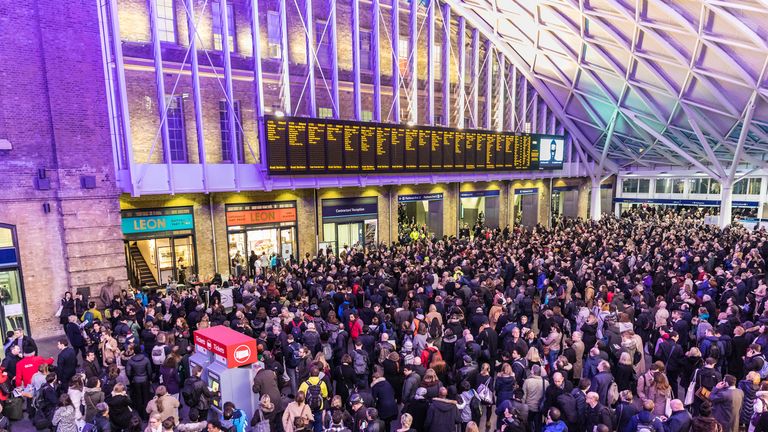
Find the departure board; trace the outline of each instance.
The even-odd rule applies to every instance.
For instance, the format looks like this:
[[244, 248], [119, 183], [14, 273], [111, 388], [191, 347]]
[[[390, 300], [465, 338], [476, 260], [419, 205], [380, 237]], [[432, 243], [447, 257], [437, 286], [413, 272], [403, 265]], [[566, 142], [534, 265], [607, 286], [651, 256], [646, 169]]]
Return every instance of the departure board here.
[[411, 128], [405, 130], [405, 142], [404, 146], [405, 152], [405, 170], [418, 170], [418, 153], [417, 149], [418, 145], [418, 130]]
[[404, 154], [405, 134], [405, 130], [397, 127], [390, 127], [391, 137], [390, 145], [391, 147], [390, 154], [391, 152], [391, 169], [394, 171], [404, 170]]
[[376, 169], [379, 170], [387, 171], [391, 169], [391, 153], [393, 149], [391, 142], [391, 127], [378, 126], [376, 129]]
[[287, 154], [287, 121], [277, 119], [266, 123], [265, 128], [267, 137], [267, 152], [269, 156], [269, 171], [272, 173], [282, 173], [288, 171]]
[[356, 171], [360, 169], [360, 125], [346, 124], [344, 127], [344, 164], [345, 170]]
[[443, 151], [442, 147], [443, 135], [443, 130], [431, 130], [431, 146], [430, 150], [431, 160], [431, 164], [430, 166], [432, 170], [439, 171], [443, 170]]
[[312, 122], [307, 124], [307, 146], [309, 171], [321, 173], [327, 170], [326, 154], [325, 152], [326, 148], [325, 144], [326, 138], [326, 123]]
[[277, 175], [282, 174], [371, 173], [477, 171], [550, 170], [562, 169], [565, 156], [565, 136], [545, 135], [415, 126], [292, 117], [265, 116], [260, 136], [264, 139], [269, 173]]
[[360, 127], [360, 144], [361, 166], [361, 170], [366, 172], [375, 170], [376, 162], [376, 127], [373, 125], [364, 125]]
[[289, 166], [291, 171], [306, 171], [307, 167], [307, 124], [304, 122], [288, 122], [288, 146]]
[[431, 135], [431, 131], [427, 129], [418, 129], [418, 166], [420, 171], [427, 171], [431, 170], [430, 155]]
[[327, 167], [330, 172], [341, 172], [344, 168], [343, 152], [344, 148], [344, 127], [340, 124], [326, 123], [326, 138], [325, 142], [327, 151]]

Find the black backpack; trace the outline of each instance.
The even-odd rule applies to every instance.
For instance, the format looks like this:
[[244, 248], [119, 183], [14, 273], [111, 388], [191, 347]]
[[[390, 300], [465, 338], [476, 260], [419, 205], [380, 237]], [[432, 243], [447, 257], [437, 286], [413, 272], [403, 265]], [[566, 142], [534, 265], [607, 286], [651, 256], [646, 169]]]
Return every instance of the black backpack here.
[[196, 395], [195, 385], [196, 379], [187, 379], [184, 384], [181, 390], [181, 394], [184, 402], [188, 407], [196, 406], [196, 398], [195, 393]]
[[322, 395], [321, 382], [318, 382], [318, 384], [311, 384], [308, 380], [306, 383], [308, 386], [306, 398], [307, 405], [309, 406], [312, 412], [317, 412], [321, 410], [323, 405], [322, 400]]

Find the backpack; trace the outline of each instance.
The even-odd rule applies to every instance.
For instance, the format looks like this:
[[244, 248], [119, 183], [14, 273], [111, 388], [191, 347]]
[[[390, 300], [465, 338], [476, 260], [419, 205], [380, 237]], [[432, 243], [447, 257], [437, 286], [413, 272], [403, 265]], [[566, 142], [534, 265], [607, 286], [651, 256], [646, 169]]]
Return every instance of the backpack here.
[[636, 432], [655, 432], [655, 429], [652, 424], [648, 424], [640, 423], [637, 426]]
[[317, 384], [311, 384], [308, 380], [306, 383], [308, 386], [307, 392], [306, 399], [307, 404], [312, 412], [317, 412], [321, 410], [323, 405], [322, 396], [322, 392], [320, 382]]
[[360, 350], [354, 350], [353, 353], [353, 364], [354, 372], [359, 375], [363, 375], [367, 373], [368, 369], [368, 362], [367, 355]]
[[157, 345], [152, 348], [151, 354], [151, 359], [153, 364], [157, 366], [161, 366], [165, 362], [166, 358], [165, 345]]
[[379, 344], [379, 354], [378, 361], [381, 365], [387, 358], [392, 350], [392, 345], [387, 342], [384, 342]]
[[478, 395], [473, 391], [473, 395], [469, 402], [469, 405], [472, 419], [480, 419], [482, 416], [482, 405]]
[[330, 345], [331, 344], [324, 343], [326, 344], [322, 344], [322, 352], [325, 359], [329, 362], [332, 360], [333, 356], [333, 350]]
[[563, 415], [563, 419], [567, 422], [565, 423], [573, 424], [577, 423], [578, 419], [578, 414], [575, 410], [569, 409], [565, 409], [571, 407], [576, 407], [577, 403], [574, 396], [569, 393], [563, 393], [557, 396], [556, 400]]
[[618, 401], [619, 397], [619, 393], [617, 385], [615, 381], [613, 382], [612, 382], [608, 390], [607, 395], [607, 403], [609, 406], [614, 404]]
[[291, 350], [292, 358], [294, 362], [294, 364], [298, 364], [301, 360], [301, 355], [300, 350], [301, 346], [298, 342], [294, 342], [289, 346]]
[[196, 395], [195, 386], [195, 379], [187, 379], [182, 387], [181, 392], [182, 398], [184, 402], [188, 407], [192, 407], [196, 406], [196, 400], [195, 393]]
[[428, 349], [429, 352], [427, 365], [424, 366], [429, 367], [438, 362], [442, 362], [443, 358], [441, 352], [435, 346], [434, 349]]
[[92, 311], [91, 310], [87, 310], [84, 314], [83, 316], [83, 320], [87, 327], [93, 324], [94, 319], [94, 315]]
[[294, 337], [294, 340], [298, 341], [302, 340], [302, 332], [300, 322], [298, 325], [294, 322], [296, 321], [291, 321], [291, 333]]
[[765, 379], [768, 378], [768, 360], [763, 356], [761, 356], [763, 361], [763, 364], [760, 370], [759, 369], [759, 374], [761, 379]]

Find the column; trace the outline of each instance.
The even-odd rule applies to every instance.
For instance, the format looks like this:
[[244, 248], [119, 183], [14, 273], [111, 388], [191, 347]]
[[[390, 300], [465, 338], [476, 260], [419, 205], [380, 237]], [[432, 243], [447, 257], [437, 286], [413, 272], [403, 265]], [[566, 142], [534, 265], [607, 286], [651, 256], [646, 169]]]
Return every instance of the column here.
[[591, 186], [590, 205], [590, 210], [589, 215], [591, 220], [599, 220], [601, 216], [601, 196], [600, 181], [599, 177], [594, 177], [596, 178], [592, 178]]
[[719, 222], [719, 227], [724, 228], [731, 224], [732, 220], [733, 186], [733, 181], [730, 179], [723, 179], [721, 182], [721, 198]]

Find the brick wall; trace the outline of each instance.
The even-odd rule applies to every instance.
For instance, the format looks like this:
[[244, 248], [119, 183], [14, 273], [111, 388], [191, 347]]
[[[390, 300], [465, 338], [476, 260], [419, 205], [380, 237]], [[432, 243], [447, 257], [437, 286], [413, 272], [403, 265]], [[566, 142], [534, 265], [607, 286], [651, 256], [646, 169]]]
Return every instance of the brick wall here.
[[[120, 285], [125, 285], [126, 275], [117, 208], [117, 194], [108, 122], [96, 3], [80, 0], [66, 2], [36, 0], [7, 8], [0, 15], [0, 26], [7, 30], [0, 35], [0, 57], [4, 61], [0, 73], [0, 137], [11, 141], [14, 149], [0, 153], [0, 223], [14, 225], [18, 236], [24, 287], [32, 334], [38, 337], [61, 333], [61, 328], [53, 314], [64, 291], [88, 286], [95, 295], [108, 276], [114, 277]], [[50, 180], [51, 190], [36, 190], [33, 183], [40, 169]], [[95, 176], [96, 189], [81, 189], [81, 176]], [[44, 213], [43, 204], [50, 204], [51, 213]]]

